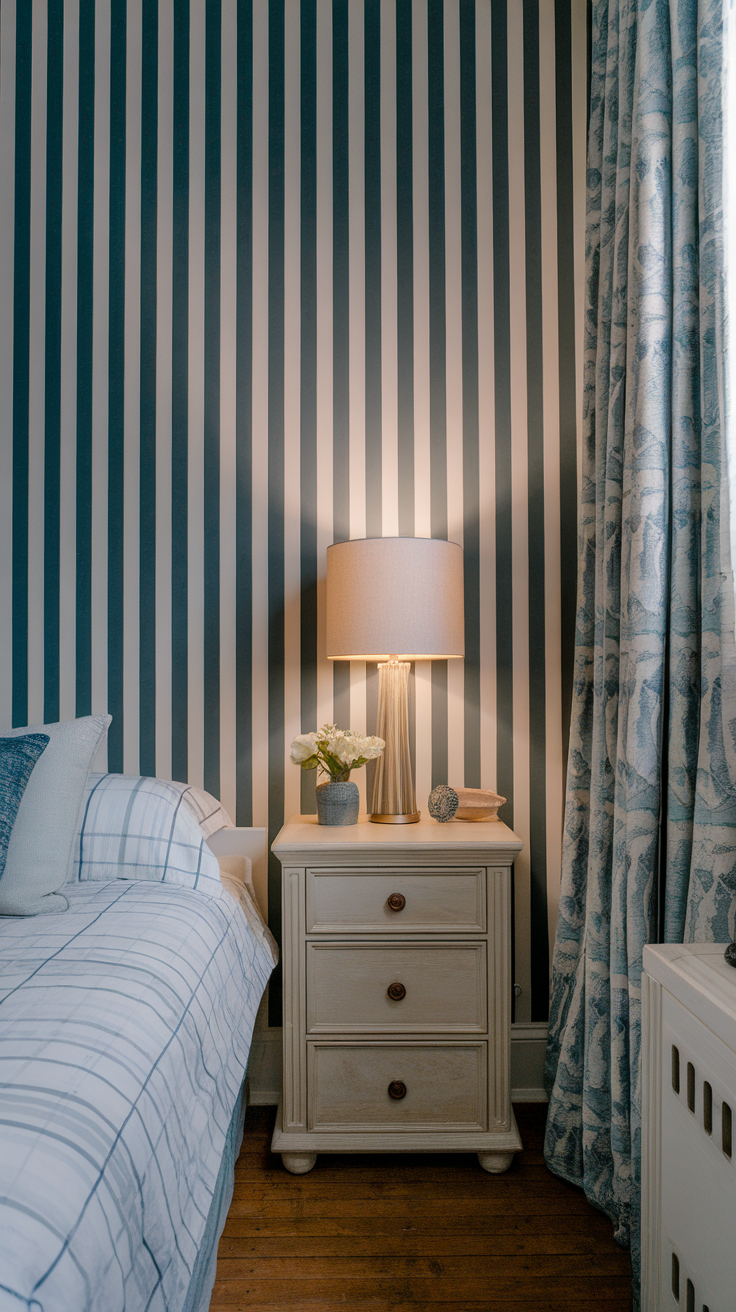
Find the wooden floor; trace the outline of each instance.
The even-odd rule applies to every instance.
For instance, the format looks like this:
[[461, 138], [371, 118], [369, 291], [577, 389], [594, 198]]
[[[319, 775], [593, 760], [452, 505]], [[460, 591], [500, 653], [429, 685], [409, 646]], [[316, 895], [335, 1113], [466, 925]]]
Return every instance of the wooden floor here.
[[495, 1177], [483, 1172], [472, 1155], [322, 1156], [308, 1176], [290, 1176], [269, 1150], [275, 1108], [249, 1108], [243, 1147], [236, 1170], [234, 1198], [221, 1242], [211, 1312], [277, 1312], [331, 1312], [336, 1308], [373, 1312], [454, 1312], [492, 1310], [506, 1312], [631, 1312], [629, 1256], [614, 1244], [610, 1222], [587, 1203], [580, 1191], [550, 1175], [542, 1161], [545, 1105], [515, 1107], [525, 1149], [507, 1174]]

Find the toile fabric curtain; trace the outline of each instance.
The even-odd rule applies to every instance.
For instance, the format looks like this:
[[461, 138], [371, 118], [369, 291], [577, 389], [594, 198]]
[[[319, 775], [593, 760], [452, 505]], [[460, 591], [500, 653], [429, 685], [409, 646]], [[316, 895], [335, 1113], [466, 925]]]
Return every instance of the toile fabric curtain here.
[[722, 107], [726, 19], [730, 0], [593, 0], [587, 189], [584, 430], [574, 688], [564, 827], [563, 876], [554, 960], [546, 1074], [550, 1103], [544, 1156], [552, 1171], [577, 1184], [615, 1222], [618, 1241], [631, 1247], [636, 1289], [639, 1269], [640, 1003], [642, 948], [646, 942], [733, 938], [736, 900], [736, 681], [725, 437], [722, 187]]

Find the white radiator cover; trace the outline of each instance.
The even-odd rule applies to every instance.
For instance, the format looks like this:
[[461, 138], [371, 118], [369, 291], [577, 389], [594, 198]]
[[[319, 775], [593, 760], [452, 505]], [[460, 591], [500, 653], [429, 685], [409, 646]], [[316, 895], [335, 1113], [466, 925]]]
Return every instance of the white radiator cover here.
[[642, 999], [642, 1312], [734, 1312], [736, 1297], [736, 971], [724, 962], [724, 944], [691, 944], [644, 948]]

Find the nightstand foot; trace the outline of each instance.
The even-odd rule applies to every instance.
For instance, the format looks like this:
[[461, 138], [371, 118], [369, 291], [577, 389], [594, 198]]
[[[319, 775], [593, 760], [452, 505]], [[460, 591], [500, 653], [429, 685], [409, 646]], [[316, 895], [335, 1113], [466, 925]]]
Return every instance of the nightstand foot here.
[[505, 1172], [511, 1166], [514, 1156], [514, 1152], [493, 1151], [491, 1152], [481, 1152], [477, 1154], [478, 1160], [482, 1169], [490, 1173], [496, 1174]]
[[317, 1157], [317, 1152], [282, 1152], [281, 1154], [283, 1167], [292, 1174], [305, 1174], [312, 1170], [316, 1163]]

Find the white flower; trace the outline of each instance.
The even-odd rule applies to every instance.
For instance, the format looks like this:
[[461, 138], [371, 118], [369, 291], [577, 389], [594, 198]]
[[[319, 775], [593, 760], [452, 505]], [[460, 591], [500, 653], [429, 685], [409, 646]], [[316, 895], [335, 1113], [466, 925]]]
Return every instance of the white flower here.
[[357, 740], [351, 735], [350, 731], [344, 731], [336, 729], [332, 726], [327, 727], [330, 731], [325, 733], [324, 740], [327, 752], [344, 764], [353, 764], [361, 754], [357, 746]]
[[294, 764], [302, 764], [317, 754], [318, 738], [317, 733], [312, 732], [307, 734], [298, 735], [292, 740], [291, 747], [291, 759]]
[[343, 730], [332, 724], [326, 724], [316, 732], [296, 736], [291, 743], [291, 758], [293, 763], [298, 764], [304, 769], [315, 769], [319, 767], [334, 779], [348, 779], [351, 769], [363, 766], [367, 761], [380, 755], [385, 746], [384, 740], [375, 736], [365, 736], [349, 729]]

